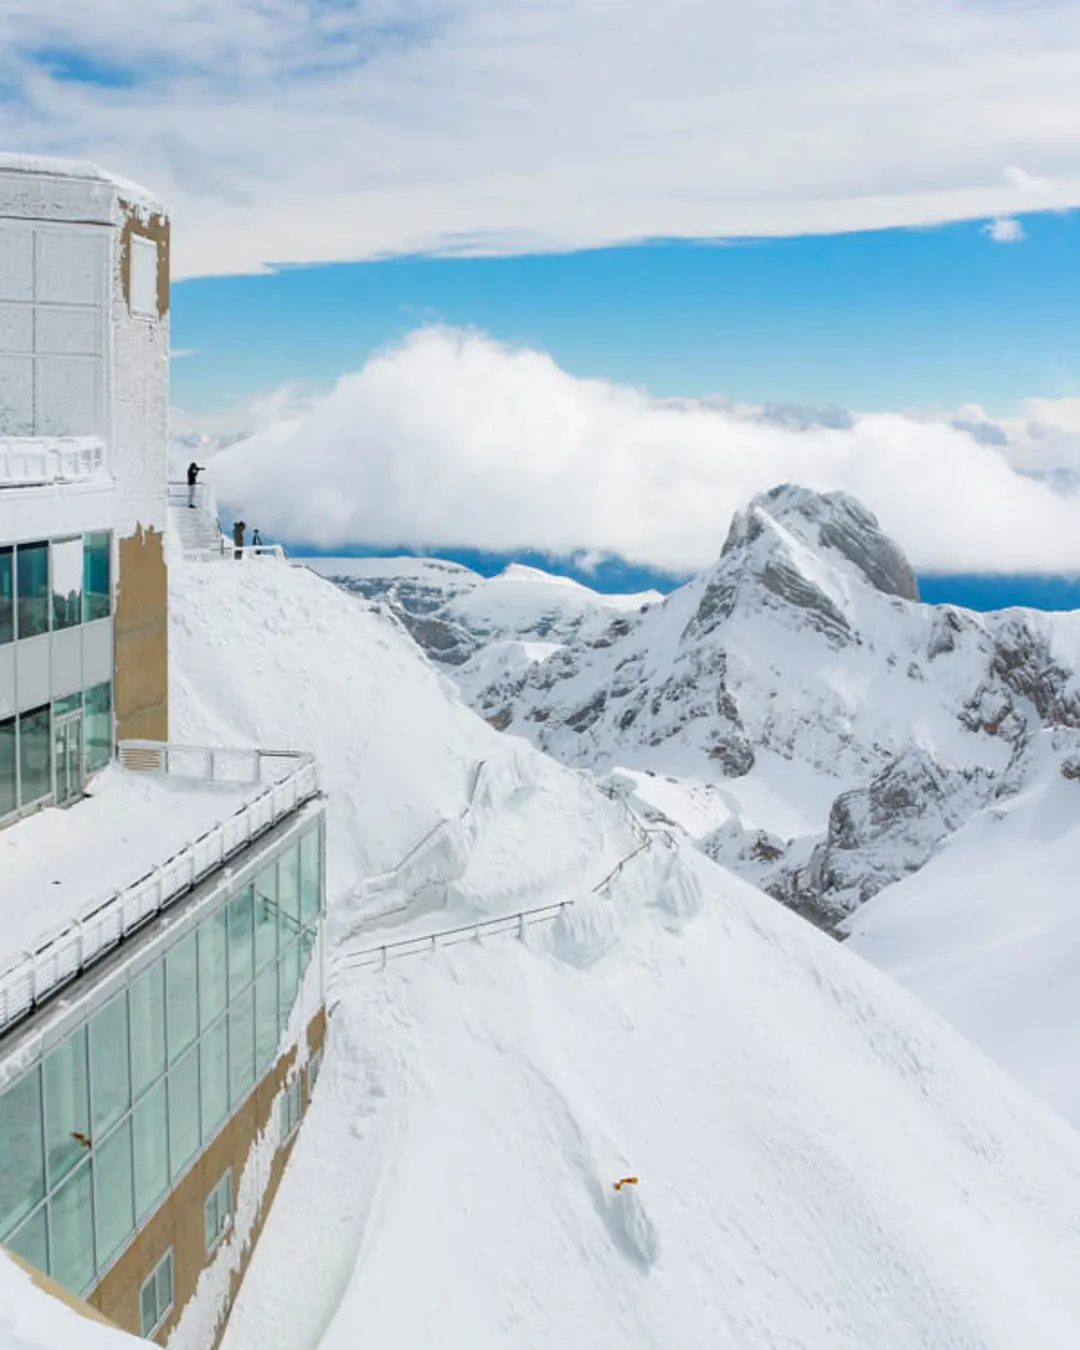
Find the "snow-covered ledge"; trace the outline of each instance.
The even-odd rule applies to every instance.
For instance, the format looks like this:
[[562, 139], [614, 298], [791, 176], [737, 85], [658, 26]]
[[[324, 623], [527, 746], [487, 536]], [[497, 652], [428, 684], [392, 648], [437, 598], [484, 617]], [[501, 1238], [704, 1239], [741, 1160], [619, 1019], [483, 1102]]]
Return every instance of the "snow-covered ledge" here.
[[46, 437], [38, 438], [10, 437], [0, 439], [0, 486], [28, 486], [67, 482], [76, 482], [103, 476], [106, 472], [106, 454], [104, 442], [98, 436], [85, 437]]

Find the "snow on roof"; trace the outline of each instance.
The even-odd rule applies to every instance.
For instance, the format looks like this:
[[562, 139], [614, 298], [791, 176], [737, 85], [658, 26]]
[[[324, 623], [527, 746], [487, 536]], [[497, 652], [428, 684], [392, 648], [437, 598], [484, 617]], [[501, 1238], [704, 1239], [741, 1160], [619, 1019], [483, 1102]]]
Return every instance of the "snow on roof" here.
[[127, 771], [113, 765], [90, 783], [88, 799], [66, 809], [50, 807], [0, 832], [0, 970], [20, 953], [34, 948], [115, 891], [135, 882], [238, 808], [264, 786], [250, 783], [219, 783]]
[[158, 213], [166, 213], [166, 208], [154, 194], [139, 184], [108, 171], [90, 161], [72, 158], [43, 156], [0, 152], [0, 174], [20, 174], [39, 177], [79, 180], [107, 185], [133, 204], [149, 207]]

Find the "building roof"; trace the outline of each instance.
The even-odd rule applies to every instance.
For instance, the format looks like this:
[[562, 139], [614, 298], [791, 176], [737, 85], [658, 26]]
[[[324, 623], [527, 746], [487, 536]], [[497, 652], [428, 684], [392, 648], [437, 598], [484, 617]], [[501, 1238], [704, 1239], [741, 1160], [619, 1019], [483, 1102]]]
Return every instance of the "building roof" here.
[[71, 158], [19, 154], [0, 151], [0, 175], [79, 182], [109, 189], [111, 194], [157, 214], [167, 214], [167, 209], [156, 195], [141, 185], [106, 170], [90, 161]]

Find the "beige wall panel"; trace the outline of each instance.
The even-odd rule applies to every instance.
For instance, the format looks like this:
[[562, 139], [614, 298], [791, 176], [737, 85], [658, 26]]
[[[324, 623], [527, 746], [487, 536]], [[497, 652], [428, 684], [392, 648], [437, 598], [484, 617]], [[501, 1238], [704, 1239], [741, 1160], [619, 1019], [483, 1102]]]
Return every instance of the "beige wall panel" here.
[[168, 739], [168, 596], [163, 534], [155, 530], [141, 530], [119, 542], [119, 572], [114, 626], [116, 663], [115, 704], [117, 739]]

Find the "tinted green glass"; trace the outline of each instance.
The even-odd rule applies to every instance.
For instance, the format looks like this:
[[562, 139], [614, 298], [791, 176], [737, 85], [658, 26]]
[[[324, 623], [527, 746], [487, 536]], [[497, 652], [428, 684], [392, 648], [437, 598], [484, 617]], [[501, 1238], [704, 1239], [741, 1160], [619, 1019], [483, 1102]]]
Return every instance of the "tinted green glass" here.
[[278, 898], [280, 931], [280, 943], [282, 947], [297, 935], [300, 925], [300, 861], [298, 848], [294, 846], [278, 858]]
[[195, 1154], [200, 1144], [199, 1073], [199, 1049], [197, 1045], [182, 1059], [170, 1067], [168, 1082], [169, 1142], [171, 1175], [175, 1179]]
[[169, 1059], [173, 1061], [194, 1041], [198, 1030], [197, 946], [195, 933], [190, 933], [166, 954], [166, 1015]]
[[111, 537], [108, 532], [90, 533], [84, 537], [84, 573], [85, 617], [86, 621], [107, 617], [111, 611], [110, 559]]
[[0, 645], [10, 643], [14, 638], [14, 555], [11, 547], [0, 548]]
[[41, 1206], [31, 1217], [27, 1219], [19, 1230], [6, 1240], [6, 1245], [37, 1269], [49, 1274], [47, 1222], [45, 1206]]
[[16, 723], [14, 717], [0, 722], [0, 817], [15, 811], [18, 805], [16, 755], [17, 757]]
[[52, 628], [58, 630], [82, 623], [83, 609], [83, 545], [81, 537], [67, 540], [52, 541], [51, 553]]
[[234, 1107], [246, 1096], [255, 1082], [254, 1003], [254, 989], [249, 987], [229, 1008], [229, 1053], [230, 1099]]
[[300, 852], [301, 920], [305, 925], [313, 926], [321, 909], [321, 826], [307, 833], [300, 841]]
[[47, 1161], [49, 1182], [52, 1186], [86, 1156], [91, 1139], [85, 1027], [80, 1027], [49, 1054], [44, 1063]]
[[200, 1043], [201, 1064], [200, 1081], [203, 1137], [206, 1141], [227, 1117], [229, 1104], [227, 1021], [224, 1017], [203, 1033]]
[[17, 633], [20, 640], [48, 631], [49, 589], [49, 547], [47, 542], [18, 545], [16, 552]]
[[129, 989], [133, 1086], [133, 1096], [138, 1097], [164, 1072], [166, 1059], [165, 1026], [165, 969], [163, 961], [158, 961], [134, 980]]
[[50, 708], [45, 706], [23, 714], [19, 718], [19, 749], [22, 805], [27, 805], [49, 796], [52, 791], [52, 744]]
[[305, 929], [301, 934], [299, 940], [300, 962], [300, 976], [302, 980], [310, 961], [315, 947], [316, 936], [313, 930]]
[[45, 1194], [44, 1146], [41, 1100], [41, 1068], [35, 1068], [0, 1096], [0, 1241], [19, 1224]]
[[92, 1117], [92, 1135], [95, 1139], [108, 1131], [128, 1108], [131, 1101], [128, 1055], [128, 1013], [126, 992], [110, 1001], [89, 1023]]
[[133, 1113], [133, 1141], [135, 1172], [135, 1195], [137, 1220], [141, 1222], [151, 1211], [167, 1191], [169, 1179], [167, 1101], [166, 1080], [161, 1080], [138, 1102]]
[[256, 969], [260, 970], [269, 962], [275, 959], [277, 952], [277, 869], [272, 865], [258, 876], [255, 883], [255, 957]]
[[105, 1142], [94, 1149], [94, 1172], [96, 1201], [98, 1265], [103, 1267], [116, 1255], [134, 1230], [133, 1166], [131, 1120], [126, 1119]]
[[205, 1028], [225, 1010], [228, 994], [228, 910], [223, 907], [210, 916], [203, 922], [198, 931], [199, 995], [200, 1027]]
[[95, 1262], [91, 1169], [88, 1159], [71, 1176], [53, 1196], [51, 1202], [51, 1274], [63, 1286], [78, 1294], [82, 1294], [94, 1279]]
[[255, 987], [256, 1005], [256, 1072], [258, 1077], [262, 1077], [272, 1065], [275, 1059], [279, 1036], [278, 1005], [278, 974], [276, 965], [271, 965], [258, 976]]
[[104, 683], [86, 691], [84, 698], [84, 750], [86, 770], [88, 774], [104, 767], [111, 761], [113, 750], [112, 692], [111, 683]]
[[231, 996], [234, 1000], [251, 981], [253, 972], [253, 943], [254, 887], [249, 886], [231, 901], [228, 910], [229, 980]]
[[293, 942], [282, 953], [279, 964], [280, 978], [280, 991], [279, 1025], [282, 1029], [287, 1022], [297, 995], [299, 983], [299, 943]]

